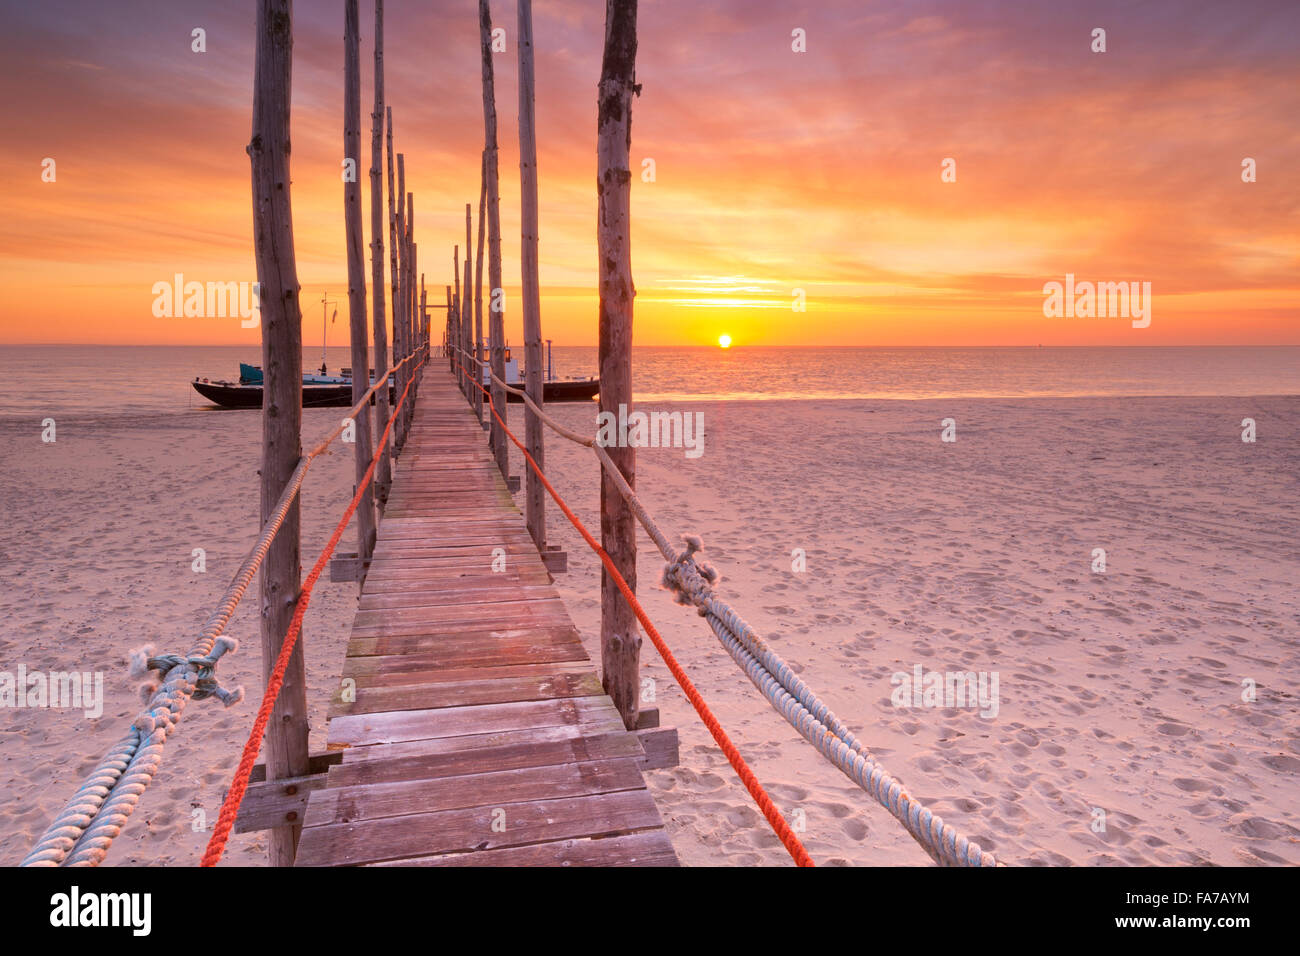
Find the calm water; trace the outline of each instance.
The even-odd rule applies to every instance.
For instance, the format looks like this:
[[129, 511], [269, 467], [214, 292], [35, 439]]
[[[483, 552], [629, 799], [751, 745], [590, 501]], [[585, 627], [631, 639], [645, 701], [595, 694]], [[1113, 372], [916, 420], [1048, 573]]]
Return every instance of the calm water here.
[[[1300, 347], [1208, 348], [916, 348], [912, 349], [642, 348], [634, 350], [634, 384], [638, 400], [903, 399], [970, 397], [1132, 396], [1300, 394]], [[258, 347], [3, 346], [0, 350], [0, 418], [27, 418], [58, 414], [97, 418], [163, 413], [210, 414], [213, 410], [188, 385], [194, 376], [237, 379], [239, 361], [260, 362]], [[595, 375], [596, 348], [555, 348], [555, 372], [561, 377]], [[351, 361], [347, 348], [331, 348], [328, 363], [332, 372]], [[307, 369], [320, 365], [320, 352], [312, 349], [304, 356]]]

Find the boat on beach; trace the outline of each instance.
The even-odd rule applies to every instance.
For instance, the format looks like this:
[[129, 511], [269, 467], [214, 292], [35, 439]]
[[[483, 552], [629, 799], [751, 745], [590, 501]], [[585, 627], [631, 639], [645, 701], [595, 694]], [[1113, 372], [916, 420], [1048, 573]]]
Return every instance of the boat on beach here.
[[[548, 339], [545, 371], [543, 383], [543, 403], [590, 401], [599, 394], [599, 379], [577, 377], [562, 379], [556, 378], [551, 358], [551, 343]], [[524, 390], [524, 377], [520, 370], [518, 360], [512, 357], [512, 349], [507, 345], [504, 350], [505, 378], [512, 388]], [[511, 403], [523, 403], [523, 397], [515, 392], [507, 392], [507, 401]], [[482, 384], [490, 389], [489, 369], [484, 368]], [[489, 351], [486, 342], [481, 342], [480, 347], [485, 356]]]
[[[238, 381], [218, 380], [196, 377], [190, 384], [205, 399], [222, 408], [258, 408], [262, 407], [263, 373], [261, 367], [241, 362]], [[304, 408], [333, 407], [349, 407], [353, 405], [351, 368], [342, 368], [337, 376], [329, 375], [323, 360], [319, 372], [302, 373], [302, 403]], [[548, 341], [547, 367], [543, 387], [543, 399], [545, 403], [589, 401], [599, 393], [599, 378], [579, 378], [559, 379], [554, 376]], [[517, 359], [513, 359], [509, 347], [505, 349], [506, 377], [512, 388], [523, 389], [523, 379]], [[394, 377], [389, 376], [390, 405], [396, 401], [396, 387]], [[507, 392], [507, 400], [512, 403], [522, 403], [522, 396], [514, 392]], [[483, 382], [486, 387], [489, 383], [488, 373], [485, 368]], [[371, 384], [375, 381], [375, 370], [369, 372]]]

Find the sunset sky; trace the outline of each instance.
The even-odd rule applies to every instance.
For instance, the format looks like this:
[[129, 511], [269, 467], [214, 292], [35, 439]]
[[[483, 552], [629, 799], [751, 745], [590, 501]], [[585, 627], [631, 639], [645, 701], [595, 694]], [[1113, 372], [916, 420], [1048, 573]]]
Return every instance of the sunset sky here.
[[[740, 345], [1300, 344], [1300, 3], [1036, 3], [641, 0], [638, 78], [645, 89], [633, 107], [633, 267], [638, 290], [635, 341], [643, 345], [707, 345], [726, 332]], [[247, 143], [250, 136], [255, 9], [252, 0], [153, 3], [2, 0], [0, 154], [5, 228], [0, 233], [0, 342], [254, 344], [260, 333], [228, 318], [154, 318], [152, 285], [179, 273], [196, 281], [255, 281]], [[421, 266], [441, 303], [469, 201], [477, 217], [483, 131], [476, 2], [386, 2], [386, 87], [414, 201]], [[535, 0], [543, 332], [559, 346], [596, 343], [596, 103], [605, 5], [597, 0]], [[307, 346], [318, 345], [321, 293], [342, 300], [330, 344], [347, 343], [342, 179], [342, 2], [295, 4], [292, 197]], [[496, 56], [507, 335], [520, 344], [516, 5], [497, 0], [492, 18], [508, 32], [507, 52]], [[1067, 274], [1093, 281], [1150, 281], [1154, 296], [1151, 327], [1135, 330], [1125, 318], [1044, 318], [1042, 286]], [[373, 0], [362, 0], [363, 209], [368, 236]], [[190, 51], [193, 28], [206, 29], [206, 54]], [[1106, 53], [1090, 51], [1095, 27], [1106, 29]], [[791, 51], [793, 29], [806, 30], [807, 53]], [[956, 159], [956, 182], [940, 181], [943, 159]], [[43, 158], [56, 160], [57, 181], [41, 182]], [[1256, 160], [1258, 182], [1241, 181], [1245, 157]], [[641, 182], [642, 159], [653, 158], [657, 181]], [[794, 289], [805, 290], [807, 313], [791, 311]]]

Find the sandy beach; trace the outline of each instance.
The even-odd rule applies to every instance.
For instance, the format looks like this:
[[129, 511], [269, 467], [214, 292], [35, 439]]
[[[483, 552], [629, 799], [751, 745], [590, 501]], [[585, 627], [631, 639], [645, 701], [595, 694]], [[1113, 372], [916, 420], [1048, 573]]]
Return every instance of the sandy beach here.
[[[1300, 864], [1300, 750], [1296, 492], [1300, 461], [1300, 398], [1267, 397], [702, 403], [652, 407], [704, 412], [705, 454], [691, 460], [679, 448], [641, 450], [638, 491], [667, 530], [699, 534], [723, 579], [719, 589], [917, 797], [1010, 865]], [[142, 644], [183, 652], [253, 538], [259, 428], [250, 414], [198, 413], [60, 423], [57, 444], [42, 444], [34, 423], [0, 422], [0, 474], [10, 507], [0, 550], [0, 661], [39, 670], [103, 670], [105, 706], [98, 720], [69, 709], [23, 709], [0, 713], [0, 863], [15, 864], [140, 706], [125, 655]], [[927, 857], [888, 814], [825, 762], [767, 705], [697, 617], [656, 587], [661, 561], [643, 537], [639, 590], [653, 619], [819, 864], [925, 865]], [[249, 700], [227, 711], [211, 700], [192, 704], [168, 745], [165, 766], [106, 860], [108, 865], [196, 864], [252, 720], [261, 685], [255, 601], [248, 600], [228, 628], [245, 646], [221, 664], [222, 683], [245, 685]], [[692, 865], [782, 865], [790, 862], [647, 641], [642, 658], [665, 723], [681, 731], [681, 766], [646, 775], [682, 862]], [[314, 748], [323, 745], [327, 700], [335, 688], [355, 601], [355, 585], [322, 583], [304, 626]], [[894, 706], [895, 676], [922, 670], [998, 673], [996, 717], [969, 707]], [[556, 582], [593, 658], [599, 658], [598, 563], [557, 511], [549, 514], [552, 539], [569, 553], [569, 571]], [[337, 451], [311, 472], [304, 495], [303, 562], [315, 559], [352, 485], [351, 457]], [[548, 439], [547, 470], [580, 516], [597, 525], [596, 465], [588, 450]], [[264, 863], [261, 835], [234, 837], [225, 864]], [[578, 430], [594, 431], [594, 406], [555, 406], [556, 418]], [[308, 410], [304, 437], [325, 432], [334, 412]], [[192, 572], [192, 548], [206, 549], [207, 572]], [[1257, 421], [1258, 441], [1240, 440], [1244, 417]], [[939, 440], [944, 418], [955, 420], [956, 442]], [[792, 570], [795, 548], [805, 552], [806, 571]], [[1105, 549], [1106, 571], [1095, 572], [1097, 548]]]

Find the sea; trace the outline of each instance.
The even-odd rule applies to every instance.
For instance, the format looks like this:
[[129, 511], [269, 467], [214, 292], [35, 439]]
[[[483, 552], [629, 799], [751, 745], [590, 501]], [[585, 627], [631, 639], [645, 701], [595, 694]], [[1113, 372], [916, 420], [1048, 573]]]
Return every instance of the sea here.
[[[726, 401], [1078, 397], [1097, 396], [1251, 396], [1300, 394], [1300, 346], [1246, 347], [803, 348], [633, 348], [634, 397], [639, 401]], [[239, 362], [260, 363], [257, 346], [32, 346], [0, 346], [0, 420], [41, 418], [51, 415], [95, 420], [135, 415], [212, 413], [215, 409], [190, 387], [194, 378], [237, 380]], [[595, 347], [555, 347], [550, 360], [559, 378], [593, 376], [598, 371]], [[351, 364], [348, 348], [330, 348], [323, 360], [332, 373]], [[304, 370], [319, 370], [322, 352], [309, 349], [304, 352]]]

